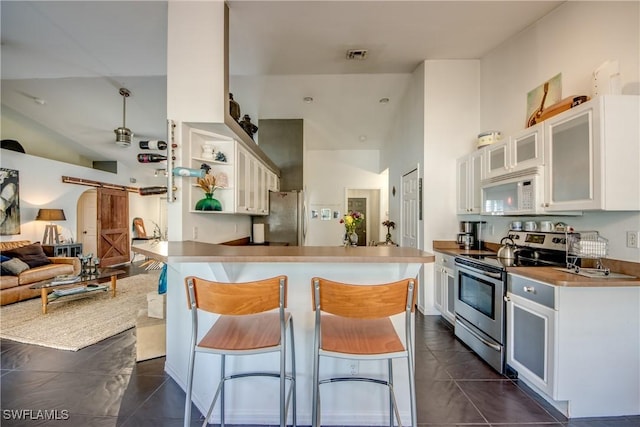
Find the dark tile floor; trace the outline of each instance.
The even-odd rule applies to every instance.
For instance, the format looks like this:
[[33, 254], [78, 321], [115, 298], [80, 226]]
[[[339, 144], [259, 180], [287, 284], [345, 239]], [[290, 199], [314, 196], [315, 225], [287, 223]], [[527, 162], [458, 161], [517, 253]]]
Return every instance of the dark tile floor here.
[[[150, 426], [182, 426], [184, 392], [163, 370], [164, 358], [135, 363], [135, 330], [131, 329], [78, 352], [64, 351], [0, 340], [1, 426], [118, 426], [127, 427]], [[640, 417], [627, 417], [568, 420], [534, 396], [524, 387], [496, 373], [455, 338], [449, 325], [440, 316], [424, 316], [417, 313], [416, 359], [418, 414], [419, 425], [433, 427], [455, 426], [548, 427], [634, 427], [640, 426]], [[49, 416], [57, 416], [58, 420], [12, 420], [12, 410], [32, 410], [30, 418], [44, 418], [37, 410], [47, 410]], [[200, 414], [194, 410], [193, 425], [199, 425]]]

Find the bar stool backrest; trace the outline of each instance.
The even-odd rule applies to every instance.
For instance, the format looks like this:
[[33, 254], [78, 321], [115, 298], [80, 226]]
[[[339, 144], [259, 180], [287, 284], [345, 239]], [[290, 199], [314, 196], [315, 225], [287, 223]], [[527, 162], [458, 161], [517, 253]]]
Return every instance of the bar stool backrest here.
[[[415, 287], [416, 279], [405, 279], [395, 282], [379, 285], [360, 285], [346, 284], [316, 277], [312, 279], [313, 310], [318, 310], [343, 317], [369, 319], [387, 317], [409, 311], [413, 312], [417, 293]], [[411, 282], [415, 286], [410, 286]]]
[[[279, 276], [258, 281], [239, 283], [222, 283], [189, 276], [184, 280], [187, 287], [187, 301], [189, 309], [193, 307], [216, 314], [227, 315], [244, 315], [255, 314], [279, 308], [287, 308], [287, 276]], [[193, 296], [189, 291], [189, 282], [193, 282]]]

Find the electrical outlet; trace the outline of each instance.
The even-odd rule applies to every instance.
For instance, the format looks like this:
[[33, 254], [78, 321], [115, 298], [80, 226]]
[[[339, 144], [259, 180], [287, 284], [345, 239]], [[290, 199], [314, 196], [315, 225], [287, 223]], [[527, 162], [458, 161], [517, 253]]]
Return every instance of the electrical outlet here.
[[348, 361], [347, 362], [347, 368], [349, 375], [354, 376], [358, 374], [359, 370], [359, 362], [354, 360], [350, 360]]
[[193, 238], [195, 241], [198, 237], [198, 227], [194, 226], [193, 229]]
[[636, 231], [627, 231], [626, 236], [626, 246], [630, 248], [640, 248], [640, 232]]

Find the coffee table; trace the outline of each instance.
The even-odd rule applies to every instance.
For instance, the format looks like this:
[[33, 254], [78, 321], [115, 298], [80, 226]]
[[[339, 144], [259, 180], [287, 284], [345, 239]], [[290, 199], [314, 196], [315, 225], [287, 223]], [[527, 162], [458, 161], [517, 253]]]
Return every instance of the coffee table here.
[[[71, 283], [57, 283], [55, 278], [36, 283], [29, 288], [32, 289], [41, 289], [42, 313], [47, 315], [47, 305], [51, 302], [65, 297], [92, 294], [101, 291], [105, 292], [111, 289], [112, 297], [116, 297], [116, 290], [117, 276], [126, 273], [124, 270], [119, 270], [111, 268], [99, 269], [97, 273], [89, 275], [79, 275], [79, 280]], [[55, 294], [55, 289], [74, 289], [74, 292], [64, 295], [59, 295]], [[110, 285], [95, 285], [107, 281], [103, 279], [110, 279]]]

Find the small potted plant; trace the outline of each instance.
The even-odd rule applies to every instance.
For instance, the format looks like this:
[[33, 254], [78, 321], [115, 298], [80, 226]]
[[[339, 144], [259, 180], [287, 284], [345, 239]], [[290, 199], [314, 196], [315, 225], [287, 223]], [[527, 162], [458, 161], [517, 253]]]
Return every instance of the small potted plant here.
[[395, 222], [388, 220], [382, 221], [382, 225], [386, 227], [387, 228], [387, 232], [386, 236], [385, 243], [389, 245], [395, 245], [395, 244], [392, 240], [391, 236], [390, 229], [395, 229], [396, 224], [395, 223]]

